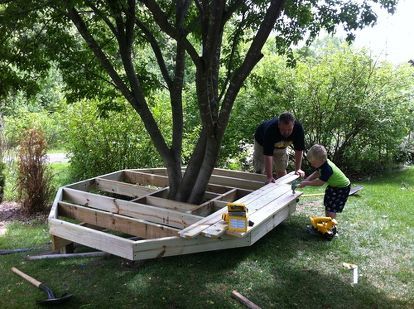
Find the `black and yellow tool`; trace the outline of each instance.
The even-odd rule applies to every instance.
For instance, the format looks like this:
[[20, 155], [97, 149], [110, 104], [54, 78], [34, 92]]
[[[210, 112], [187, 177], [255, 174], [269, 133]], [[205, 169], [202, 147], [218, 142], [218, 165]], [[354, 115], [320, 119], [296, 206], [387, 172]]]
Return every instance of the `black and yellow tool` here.
[[254, 223], [248, 220], [248, 208], [244, 204], [240, 203], [227, 203], [227, 213], [222, 214], [222, 219], [228, 224], [228, 228], [227, 228], [229, 232], [243, 233], [247, 231], [248, 226], [252, 226]]
[[337, 221], [334, 219], [330, 217], [310, 217], [311, 227], [310, 227], [313, 231], [318, 233], [322, 235], [326, 239], [330, 240], [335, 236], [336, 232]]

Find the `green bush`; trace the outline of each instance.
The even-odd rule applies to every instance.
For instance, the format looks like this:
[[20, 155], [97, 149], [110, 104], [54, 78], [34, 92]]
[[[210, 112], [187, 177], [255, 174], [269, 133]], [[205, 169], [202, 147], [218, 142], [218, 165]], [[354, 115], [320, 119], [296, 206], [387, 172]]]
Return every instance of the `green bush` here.
[[412, 67], [406, 66], [395, 68], [385, 63], [377, 64], [363, 52], [353, 52], [348, 46], [336, 47], [327, 47], [317, 55], [299, 60], [295, 68], [287, 67], [282, 56], [268, 55], [258, 66], [249, 80], [247, 85], [237, 100], [223, 146], [223, 158], [242, 155], [243, 151], [240, 146], [247, 143], [252, 143], [255, 129], [260, 122], [275, 116], [286, 110], [291, 111], [302, 123], [305, 129], [307, 149], [316, 142], [325, 145], [331, 158], [350, 173], [372, 172], [393, 165], [404, 159], [407, 153], [401, 145], [412, 127], [414, 104], [411, 96], [414, 84], [414, 71]]
[[[161, 166], [162, 162], [136, 112], [126, 103], [115, 103], [116, 108], [102, 112], [97, 101], [83, 101], [68, 106], [66, 113], [62, 114], [61, 124], [65, 126], [65, 148], [69, 151], [71, 175], [74, 179], [84, 179], [127, 168], [139, 168]], [[167, 131], [171, 128], [171, 122], [164, 110], [157, 101], [153, 112], [163, 128]]]
[[28, 129], [35, 129], [44, 131], [46, 141], [48, 145], [49, 149], [54, 148], [63, 148], [62, 137], [64, 133], [60, 124], [57, 118], [59, 113], [50, 113], [44, 110], [43, 111], [31, 112], [24, 108], [21, 108], [12, 115], [5, 117], [5, 136], [8, 148], [16, 148], [18, 145], [20, 140]]

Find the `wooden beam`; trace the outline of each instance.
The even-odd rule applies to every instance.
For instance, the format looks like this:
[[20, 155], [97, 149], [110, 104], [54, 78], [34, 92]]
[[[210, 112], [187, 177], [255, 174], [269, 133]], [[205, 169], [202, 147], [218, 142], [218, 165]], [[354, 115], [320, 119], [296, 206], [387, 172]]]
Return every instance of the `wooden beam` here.
[[[248, 229], [246, 233], [234, 233], [234, 234], [227, 232], [229, 234], [239, 237], [244, 237], [247, 232], [249, 233], [258, 228], [262, 228], [262, 223], [268, 219], [268, 218], [273, 217], [273, 222], [282, 222], [286, 218], [283, 213], [283, 220], [279, 221], [275, 217], [284, 209], [291, 209], [290, 205], [294, 205], [293, 211], [294, 211], [297, 199], [303, 192], [297, 192], [293, 195], [291, 192], [287, 192], [278, 198], [267, 204], [263, 207], [257, 210], [250, 215], [248, 219], [255, 223], [252, 227], [248, 227]], [[291, 214], [290, 210], [287, 215]], [[273, 225], [272, 228], [273, 229], [276, 225]]]
[[132, 260], [133, 258], [133, 249], [134, 241], [99, 231], [91, 229], [58, 219], [50, 219], [49, 222], [50, 233], [55, 236], [93, 248], [103, 251], [125, 258]]
[[[188, 227], [179, 232], [181, 237], [191, 238], [196, 236], [200, 234], [204, 230], [212, 225], [213, 225], [220, 221], [222, 214], [228, 211], [224, 208], [219, 210], [191, 226]], [[276, 180], [276, 182], [268, 184], [261, 188], [249, 194], [237, 201], [243, 203], [256, 196], [259, 196], [270, 190], [275, 189], [278, 185], [292, 182], [300, 176], [294, 174], [294, 172], [292, 172]]]
[[79, 191], [65, 188], [63, 191], [63, 199], [68, 202], [93, 208], [109, 212], [116, 214], [123, 215], [139, 219], [169, 226], [181, 229], [198, 222], [202, 217], [190, 214], [178, 212], [178, 211], [151, 206], [109, 197], [99, 195], [87, 192]]
[[165, 187], [169, 185], [168, 178], [167, 176], [157, 175], [152, 174], [148, 173], [132, 171], [130, 170], [126, 170], [125, 173], [125, 180], [129, 182], [134, 184], [145, 185], [149, 185], [159, 187]]
[[288, 218], [290, 214], [294, 212], [296, 207], [296, 202], [290, 202], [287, 207], [284, 207], [277, 212], [270, 216], [264, 221], [259, 225], [247, 235], [250, 235], [251, 239], [251, 243], [253, 244], [260, 239], [270, 231], [282, 222]]
[[156, 191], [155, 189], [146, 187], [142, 187], [138, 185], [118, 181], [110, 180], [105, 179], [98, 176], [95, 180], [96, 186], [99, 190], [106, 192], [115, 193], [121, 195], [132, 197], [134, 198], [141, 197], [148, 195], [148, 194]]
[[207, 238], [199, 236], [199, 237], [191, 239], [184, 239], [180, 237], [174, 237], [162, 238], [151, 240], [143, 240], [137, 241], [134, 245], [134, 260], [141, 260], [162, 257], [186, 254], [209, 251], [219, 250], [240, 247], [248, 246], [251, 244], [250, 237], [242, 238], [237, 238], [225, 235], [220, 240]]
[[252, 309], [261, 309], [261, 307], [260, 307], [241, 294], [235, 290], [233, 290], [231, 295], [232, 297], [240, 302], [246, 306], [247, 308]]
[[143, 198], [136, 201], [137, 203], [164, 208], [166, 209], [170, 209], [186, 213], [192, 213], [192, 209], [193, 210], [199, 207], [198, 205], [181, 202], [166, 199], [152, 196], [147, 196]]
[[250, 190], [256, 190], [264, 186], [266, 184], [262, 181], [247, 180], [234, 177], [224, 176], [215, 175], [213, 174], [210, 178], [209, 183], [219, 185]]
[[219, 168], [215, 168], [213, 171], [213, 175], [227, 176], [246, 180], [250, 180], [262, 182], [263, 184], [266, 182], [267, 178], [266, 176], [262, 174], [252, 173], [240, 171], [223, 169]]
[[[205, 229], [216, 223], [221, 220], [222, 214], [228, 210], [225, 208], [223, 208], [208, 216], [194, 224], [186, 228], [179, 232], [181, 237], [190, 238], [196, 237], [198, 235]], [[242, 200], [249, 197], [262, 194], [265, 191], [273, 189], [273, 184], [270, 184], [260, 189], [255, 191], [241, 199]]]
[[[278, 186], [274, 186], [274, 189], [268, 190], [259, 195], [250, 195], [237, 201], [246, 205], [248, 209], [249, 219], [254, 222], [254, 226], [256, 223], [254, 214], [259, 210], [269, 205], [279, 205], [279, 198], [287, 193], [294, 201], [296, 198], [292, 193], [290, 185], [284, 184]], [[202, 231], [202, 234], [207, 237], [211, 237], [215, 238], [219, 237], [225, 233], [227, 229], [227, 224], [224, 220], [220, 220], [213, 225]], [[244, 233], [236, 233], [236, 235], [240, 235], [240, 237], [244, 237]], [[248, 230], [249, 232], [250, 226]]]
[[73, 243], [72, 241], [64, 239], [65, 238], [58, 237], [54, 235], [51, 235], [52, 243], [52, 251], [56, 251], [55, 252], [59, 251], [63, 248], [64, 248], [69, 245]]
[[179, 230], [169, 227], [133, 218], [118, 215], [107, 212], [89, 208], [64, 202], [59, 202], [58, 215], [75, 219], [84, 222], [108, 229], [125, 233], [131, 235], [141, 237], [147, 239], [172, 236], [176, 236]]

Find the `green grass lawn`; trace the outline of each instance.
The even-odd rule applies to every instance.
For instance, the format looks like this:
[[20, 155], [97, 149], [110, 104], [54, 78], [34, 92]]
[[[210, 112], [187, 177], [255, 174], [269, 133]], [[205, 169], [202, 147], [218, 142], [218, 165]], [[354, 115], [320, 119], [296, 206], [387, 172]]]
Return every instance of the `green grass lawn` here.
[[[297, 212], [251, 247], [165, 258], [132, 264], [118, 257], [27, 261], [23, 260], [26, 253], [0, 256], [0, 308], [36, 308], [35, 300], [44, 298], [45, 294], [9, 271], [13, 265], [42, 281], [44, 281], [58, 293], [69, 292], [74, 295], [73, 299], [61, 308], [240, 308], [243, 307], [229, 296], [234, 288], [262, 308], [414, 308], [414, 167], [358, 183], [365, 187], [357, 196], [350, 197], [343, 213], [338, 216], [340, 235], [330, 242], [308, 235], [304, 230], [308, 222], [308, 215], [323, 215], [322, 197], [301, 198]], [[49, 241], [46, 224], [35, 220], [30, 224], [15, 222], [8, 225], [6, 234], [0, 236], [0, 249], [28, 247], [40, 248]], [[360, 275], [358, 285], [352, 286], [352, 272], [341, 267], [343, 262], [358, 264]], [[323, 188], [306, 188], [305, 193], [323, 192]]]

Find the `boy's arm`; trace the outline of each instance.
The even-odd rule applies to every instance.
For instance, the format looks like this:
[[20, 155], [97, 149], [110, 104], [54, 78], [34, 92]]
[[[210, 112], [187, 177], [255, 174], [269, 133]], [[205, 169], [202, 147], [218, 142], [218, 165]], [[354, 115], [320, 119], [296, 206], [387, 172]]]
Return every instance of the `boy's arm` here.
[[318, 171], [316, 171], [309, 176], [303, 181], [302, 181], [298, 187], [302, 188], [308, 186], [321, 186], [326, 183], [320, 179], [319, 178], [320, 175]]
[[318, 177], [317, 179], [309, 180], [305, 180], [301, 182], [300, 187], [311, 186], [321, 186], [325, 184], [325, 182], [321, 180]]
[[319, 177], [320, 175], [318, 171], [316, 171], [314, 172], [305, 179], [306, 180], [313, 180]]

